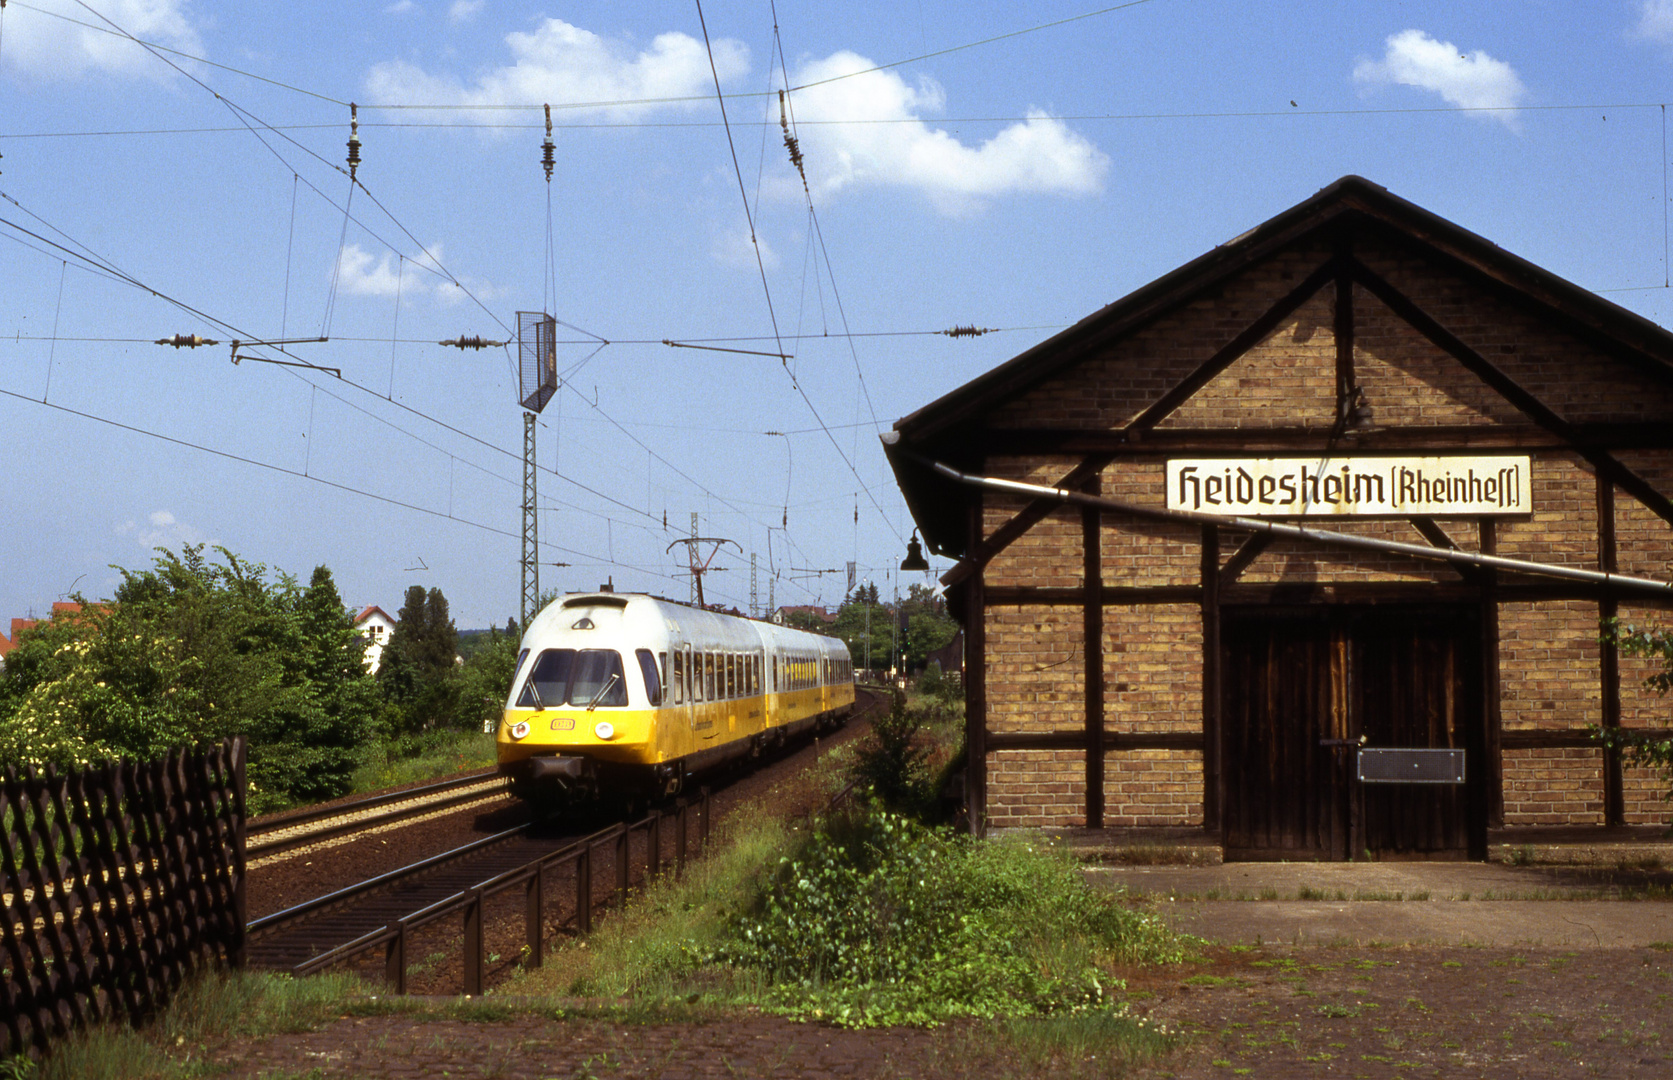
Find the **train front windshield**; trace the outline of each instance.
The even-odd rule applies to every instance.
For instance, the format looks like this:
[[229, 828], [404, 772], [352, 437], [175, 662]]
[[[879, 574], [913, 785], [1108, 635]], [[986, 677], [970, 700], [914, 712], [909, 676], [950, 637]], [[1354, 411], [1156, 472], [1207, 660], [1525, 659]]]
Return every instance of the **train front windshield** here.
[[588, 649], [550, 649], [542, 652], [534, 664], [517, 701], [517, 707], [530, 708], [567, 706], [627, 706], [627, 693], [621, 655], [614, 650]]

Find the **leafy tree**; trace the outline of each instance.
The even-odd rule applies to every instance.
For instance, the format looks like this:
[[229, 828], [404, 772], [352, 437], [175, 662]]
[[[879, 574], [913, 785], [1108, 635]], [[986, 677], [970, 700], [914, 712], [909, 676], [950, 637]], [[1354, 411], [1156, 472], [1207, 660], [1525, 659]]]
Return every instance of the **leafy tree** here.
[[887, 666], [893, 638], [891, 627], [892, 615], [888, 608], [876, 601], [876, 587], [861, 584], [839, 609], [836, 620], [827, 631], [845, 642], [857, 668]]
[[448, 611], [447, 601], [439, 589], [413, 585], [408, 588], [394, 628], [382, 656], [377, 678], [387, 700], [398, 711], [401, 729], [408, 732], [439, 726], [450, 726], [460, 722], [461, 689], [456, 662], [458, 635]]
[[783, 625], [794, 629], [817, 633], [825, 634], [830, 632], [830, 627], [820, 616], [809, 610], [801, 609], [785, 611]]
[[306, 592], [287, 574], [269, 583], [266, 569], [218, 547], [221, 563], [210, 562], [199, 544], [176, 554], [160, 549], [153, 569], [124, 575], [113, 600], [61, 615], [25, 634], [0, 680], [0, 757], [10, 760], [57, 763], [71, 768], [102, 757], [148, 758], [178, 748], [239, 734], [250, 738], [249, 775], [257, 796], [328, 797], [344, 791], [361, 746], [372, 731], [377, 705], [329, 572], [320, 567]]
[[514, 675], [520, 643], [516, 636], [491, 628], [485, 639], [465, 662], [460, 674], [462, 686], [459, 698], [462, 711], [460, 724], [477, 724], [494, 720], [501, 714]]
[[[1640, 628], [1610, 620], [1603, 628], [1603, 641], [1617, 645], [1624, 655], [1651, 658], [1660, 668], [1645, 679], [1644, 686], [1663, 696], [1673, 687], [1673, 630], [1662, 627]], [[1668, 786], [1667, 798], [1673, 801], [1673, 728], [1658, 730], [1634, 730], [1593, 728], [1593, 735], [1605, 744], [1620, 749], [1627, 763], [1656, 770]]]
[[921, 612], [911, 616], [907, 625], [905, 648], [909, 668], [921, 668], [927, 664], [929, 654], [949, 644], [957, 633], [957, 624], [944, 614]]

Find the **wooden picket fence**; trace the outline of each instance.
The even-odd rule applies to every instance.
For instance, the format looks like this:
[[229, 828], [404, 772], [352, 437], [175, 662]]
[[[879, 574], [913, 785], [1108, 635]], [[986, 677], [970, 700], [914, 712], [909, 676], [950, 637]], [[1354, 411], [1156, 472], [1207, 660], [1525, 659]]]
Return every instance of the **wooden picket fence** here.
[[39, 1052], [84, 1023], [111, 1020], [138, 1023], [164, 1004], [189, 973], [210, 962], [241, 966], [244, 946], [245, 741], [235, 738], [205, 749], [175, 752], [147, 763], [107, 762], [76, 773], [7, 767], [0, 774], [0, 989], [0, 1056]]

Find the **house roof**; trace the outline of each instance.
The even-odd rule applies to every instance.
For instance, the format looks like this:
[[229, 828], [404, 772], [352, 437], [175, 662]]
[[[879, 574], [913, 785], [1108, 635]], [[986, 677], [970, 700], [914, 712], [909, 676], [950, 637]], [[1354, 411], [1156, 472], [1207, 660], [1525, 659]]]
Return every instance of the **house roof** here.
[[[0, 633], [0, 658], [17, 647], [22, 632], [39, 624], [42, 619], [13, 617], [10, 621], [10, 638]], [[78, 613], [84, 608], [81, 603], [56, 601], [52, 603], [49, 618]]]
[[935, 473], [925, 460], [931, 458], [963, 467], [980, 467], [981, 446], [970, 437], [984, 415], [1034, 386], [1219, 287], [1230, 278], [1299, 243], [1318, 238], [1372, 237], [1412, 248], [1488, 290], [1526, 308], [1610, 354], [1673, 380], [1673, 334], [1651, 321], [1598, 296], [1359, 176], [1341, 178], [1310, 198], [1105, 307], [1059, 333], [902, 418], [882, 437], [885, 451], [913, 515], [933, 552], [962, 556], [970, 491]]
[[354, 619], [354, 626], [358, 627], [369, 620], [374, 615], [380, 616], [387, 622], [393, 625], [396, 621], [376, 605], [371, 605], [362, 610]]

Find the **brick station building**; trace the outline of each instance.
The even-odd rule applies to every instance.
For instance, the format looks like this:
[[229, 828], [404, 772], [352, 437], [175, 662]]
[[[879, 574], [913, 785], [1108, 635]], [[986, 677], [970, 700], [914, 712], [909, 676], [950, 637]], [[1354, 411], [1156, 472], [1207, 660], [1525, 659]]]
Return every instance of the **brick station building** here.
[[978, 826], [1200, 826], [1221, 839], [1227, 858], [1485, 857], [1490, 829], [1543, 826], [1649, 826], [1670, 820], [1658, 780], [1599, 747], [1588, 726], [1662, 727], [1673, 706], [1640, 686], [1650, 667], [1599, 641], [1600, 617], [1638, 625], [1672, 620], [1673, 499], [1673, 334], [1363, 180], [1350, 176], [900, 420], [883, 442], [912, 514], [932, 550], [959, 560], [943, 579], [967, 639], [968, 807]]

